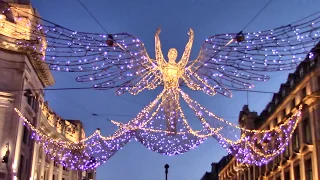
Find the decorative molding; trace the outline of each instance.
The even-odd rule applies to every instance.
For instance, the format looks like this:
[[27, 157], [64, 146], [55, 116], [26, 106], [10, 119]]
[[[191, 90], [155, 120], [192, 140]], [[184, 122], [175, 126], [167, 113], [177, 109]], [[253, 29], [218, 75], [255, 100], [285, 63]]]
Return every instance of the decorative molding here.
[[5, 92], [0, 92], [0, 106], [3, 106], [8, 107], [9, 104], [14, 101], [13, 94]]
[[[2, 20], [1, 24], [3, 24], [0, 28], [0, 48], [6, 50], [25, 54], [34, 68], [34, 70], [44, 86], [52, 86], [55, 82], [52, 74], [49, 67], [42, 59], [45, 54], [46, 45], [45, 36], [43, 41], [39, 42], [36, 40], [29, 38], [32, 37], [28, 34], [33, 30], [22, 24], [27, 22], [23, 20], [14, 23], [6, 20]], [[21, 48], [21, 46], [17, 46], [16, 39], [25, 39], [30, 45], [31, 43], [37, 46], [43, 46], [44, 50], [40, 52], [36, 52], [32, 49], [25, 48]], [[26, 12], [25, 16], [33, 15], [36, 12], [33, 12], [33, 8], [29, 5], [11, 4], [13, 6], [17, 8], [22, 10], [22, 12]], [[22, 23], [19, 26], [27, 27], [24, 29], [19, 29], [18, 31], [22, 31], [25, 33], [17, 32], [18, 29], [12, 30], [5, 27], [7, 26], [13, 27], [18, 26], [16, 23]], [[15, 17], [22, 16], [13, 9], [12, 14]]]

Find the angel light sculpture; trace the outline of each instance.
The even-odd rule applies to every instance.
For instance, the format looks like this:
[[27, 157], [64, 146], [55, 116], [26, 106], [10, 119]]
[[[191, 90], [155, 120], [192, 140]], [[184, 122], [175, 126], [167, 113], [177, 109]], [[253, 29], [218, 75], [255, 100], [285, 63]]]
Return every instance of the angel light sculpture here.
[[[190, 53], [194, 37], [193, 30], [189, 30], [189, 40], [180, 61], [175, 62], [178, 54], [176, 49], [170, 49], [167, 62], [163, 56], [159, 37], [160, 30], [156, 31], [155, 40], [156, 59], [150, 58], [143, 43], [135, 37], [127, 33], [108, 34], [77, 32], [40, 18], [26, 11], [14, 7], [7, 4], [8, 8], [2, 10], [3, 15], [13, 14], [15, 22], [7, 21], [5, 17], [0, 20], [3, 25], [0, 29], [2, 47], [25, 52], [33, 59], [32, 63], [42, 63], [55, 71], [74, 72], [83, 73], [77, 77], [77, 82], [95, 82], [93, 88], [99, 90], [117, 88], [116, 94], [120, 95], [128, 92], [135, 95], [146, 89], [152, 90], [159, 86], [164, 86], [163, 91], [133, 119], [127, 123], [112, 122], [122, 127], [111, 136], [103, 138], [99, 131], [81, 142], [81, 155], [74, 157], [71, 152], [75, 149], [80, 151], [76, 144], [60, 142], [41, 134], [36, 129], [32, 128], [36, 138], [51, 155], [72, 167], [85, 169], [83, 162], [89, 162], [94, 167], [104, 162], [133, 137], [151, 150], [167, 155], [174, 155], [186, 152], [196, 147], [209, 137], [213, 137], [230, 152], [241, 158], [241, 162], [258, 164], [266, 162], [282, 151], [290, 138], [296, 126], [300, 116], [299, 112], [279, 126], [269, 130], [250, 130], [235, 125], [216, 116], [187, 95], [179, 88], [183, 84], [193, 90], [198, 90], [210, 95], [220, 94], [228, 97], [232, 97], [231, 90], [247, 90], [253, 87], [253, 81], [264, 81], [270, 78], [263, 72], [271, 71], [292, 70], [307, 56], [308, 63], [313, 64], [314, 55], [311, 49], [319, 41], [320, 31], [320, 13], [316, 13], [295, 23], [270, 30], [247, 33], [236, 33], [215, 35], [206, 39], [197, 58], [189, 61]], [[180, 98], [185, 101], [193, 111], [204, 127], [200, 130], [193, 130], [189, 125], [180, 105]], [[250, 137], [258, 136], [261, 141], [272, 138], [276, 133], [281, 134], [282, 139], [275, 139], [277, 145], [270, 149], [263, 145], [259, 149]], [[247, 133], [251, 136], [242, 136]], [[10, 36], [18, 34], [22, 36]]]

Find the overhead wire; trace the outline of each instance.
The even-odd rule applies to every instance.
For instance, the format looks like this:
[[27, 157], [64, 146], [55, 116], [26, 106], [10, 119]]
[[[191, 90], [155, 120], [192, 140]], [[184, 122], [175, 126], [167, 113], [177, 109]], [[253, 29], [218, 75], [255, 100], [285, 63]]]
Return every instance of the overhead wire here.
[[[29, 90], [38, 91], [44, 91], [42, 90], [51, 91], [55, 91], [72, 90], [97, 90], [100, 88], [95, 88], [91, 86], [87, 87], [73, 87], [57, 88], [40, 89], [36, 89], [28, 88]], [[248, 92], [258, 93], [271, 94], [275, 94], [276, 92], [267, 91], [255, 90], [251, 90]], [[24, 90], [19, 89], [21, 90], [15, 89], [17, 90], [11, 89], [0, 89], [0, 91], [13, 92], [19, 92], [26, 91], [26, 89]], [[246, 91], [248, 90], [246, 89], [240, 89], [232, 88], [228, 88], [228, 90], [237, 91], [241, 91], [239, 92]], [[109, 88], [112, 89], [114, 88]]]
[[106, 34], [109, 34], [107, 31], [97, 19], [96, 17], [95, 19], [95, 17], [89, 10], [81, 1], [82, 0], [77, 0], [79, 3], [87, 12], [94, 20]]
[[240, 32], [244, 31], [259, 15], [266, 9], [273, 0], [269, 0], [267, 4], [252, 18], [244, 27]]

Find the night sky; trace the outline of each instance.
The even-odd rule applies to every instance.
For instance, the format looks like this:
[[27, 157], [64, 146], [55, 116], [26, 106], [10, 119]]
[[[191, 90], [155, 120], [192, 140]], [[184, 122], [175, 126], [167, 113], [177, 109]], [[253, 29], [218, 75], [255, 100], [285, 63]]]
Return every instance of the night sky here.
[[[81, 0], [109, 33], [127, 32], [137, 37], [144, 42], [150, 56], [154, 58], [154, 34], [157, 28], [161, 27], [162, 31], [160, 35], [165, 56], [169, 48], [175, 47], [181, 55], [187, 41], [189, 28], [193, 28], [195, 35], [195, 39], [191, 56], [191, 60], [196, 58], [202, 44], [207, 37], [220, 33], [239, 32], [260, 10], [269, 0], [162, 0], [156, 1], [148, 0]], [[117, 153], [107, 162], [98, 168], [97, 180], [164, 180], [164, 166], [167, 162], [170, 166], [169, 173], [169, 180], [193, 180], [200, 179], [205, 172], [210, 170], [212, 162], [219, 161], [226, 153], [214, 139], [210, 139], [194, 150], [178, 156], [169, 157], [158, 154], [149, 150], [139, 143], [133, 140]], [[96, 128], [100, 128], [103, 135], [112, 134], [117, 128], [106, 119], [112, 119], [123, 122], [131, 120], [141, 110], [154, 99], [161, 89], [160, 87], [154, 91], [145, 91], [136, 96], [129, 95], [115, 96], [113, 90], [105, 91], [82, 90], [46, 91], [46, 99], [53, 110], [66, 119], [80, 119], [84, 124], [87, 135], [91, 134]], [[73, 30], [80, 31], [105, 33], [76, 0], [32, 0], [32, 4], [40, 13], [43, 18]], [[244, 32], [249, 32], [269, 29], [288, 24], [319, 11], [320, 0], [274, 0]], [[210, 97], [201, 92], [192, 92], [185, 90], [191, 97], [213, 112], [229, 121], [236, 122], [243, 105], [247, 103], [247, 92], [234, 92], [234, 97], [231, 99], [218, 95], [214, 97]], [[281, 83], [286, 81], [288, 72], [272, 73], [270, 81], [256, 83], [255, 90], [277, 92]], [[260, 113], [271, 99], [272, 94], [264, 93], [249, 93], [249, 108]], [[56, 83], [52, 88], [83, 87], [88, 85], [75, 82], [75, 74], [62, 73], [54, 73]], [[197, 120], [190, 117], [189, 121], [191, 125]], [[92, 112], [99, 115], [93, 117]], [[188, 110], [184, 109], [188, 117]]]

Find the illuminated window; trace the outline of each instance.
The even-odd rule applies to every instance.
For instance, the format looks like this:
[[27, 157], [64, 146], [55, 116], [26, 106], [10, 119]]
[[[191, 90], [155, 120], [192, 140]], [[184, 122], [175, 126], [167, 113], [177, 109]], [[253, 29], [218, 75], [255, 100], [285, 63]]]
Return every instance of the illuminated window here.
[[305, 161], [305, 176], [306, 180], [311, 180], [313, 179], [312, 166], [312, 161], [310, 157], [309, 159]]

